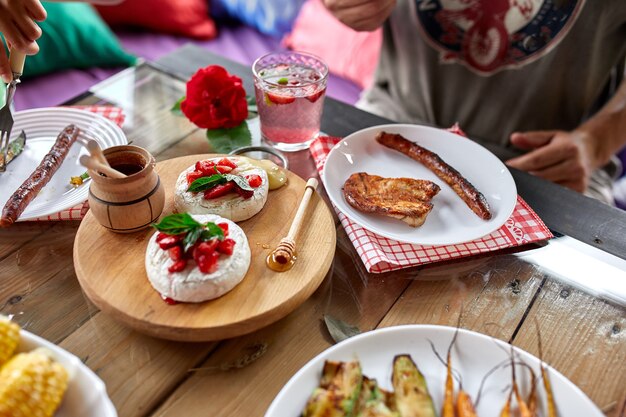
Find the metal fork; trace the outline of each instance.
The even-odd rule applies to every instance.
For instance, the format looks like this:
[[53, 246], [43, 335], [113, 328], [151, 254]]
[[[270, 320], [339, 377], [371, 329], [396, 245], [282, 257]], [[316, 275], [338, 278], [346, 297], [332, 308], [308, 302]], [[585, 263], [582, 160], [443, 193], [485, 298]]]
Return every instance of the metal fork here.
[[6, 171], [8, 149], [9, 147], [9, 142], [14, 121], [11, 111], [11, 106], [17, 85], [20, 81], [23, 70], [25, 58], [25, 54], [11, 49], [9, 60], [12, 73], [12, 81], [8, 84], [7, 88], [5, 105], [0, 111], [0, 166], [0, 172]]

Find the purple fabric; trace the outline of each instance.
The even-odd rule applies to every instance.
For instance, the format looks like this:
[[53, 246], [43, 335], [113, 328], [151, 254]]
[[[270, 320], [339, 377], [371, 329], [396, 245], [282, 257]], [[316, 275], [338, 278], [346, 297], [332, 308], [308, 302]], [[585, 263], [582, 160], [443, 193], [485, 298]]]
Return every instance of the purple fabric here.
[[[250, 65], [260, 55], [282, 48], [279, 40], [266, 36], [247, 26], [221, 26], [218, 38], [208, 41], [191, 40], [187, 38], [155, 33], [120, 31], [116, 32], [122, 44], [126, 50], [149, 61], [155, 60], [189, 42], [193, 43], [207, 50], [245, 65]], [[88, 70], [69, 70], [25, 80], [19, 87], [19, 92], [15, 97], [15, 106], [17, 110], [58, 105], [71, 98], [86, 91], [95, 84], [109, 77], [122, 69], [101, 69], [95, 68]], [[353, 83], [340, 77], [330, 75], [327, 90], [329, 96], [353, 105], [357, 100], [361, 90]]]
[[121, 69], [103, 69], [96, 68], [87, 70], [67, 70], [28, 79], [23, 81], [18, 88], [14, 101], [16, 110], [55, 106], [60, 104], [86, 91], [93, 85], [119, 71]]

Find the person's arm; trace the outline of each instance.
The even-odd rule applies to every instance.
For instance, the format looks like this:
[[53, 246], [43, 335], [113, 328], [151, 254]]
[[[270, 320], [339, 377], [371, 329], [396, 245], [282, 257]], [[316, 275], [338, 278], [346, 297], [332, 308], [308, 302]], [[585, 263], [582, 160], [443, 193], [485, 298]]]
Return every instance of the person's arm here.
[[396, 4], [396, 0], [323, 0], [324, 5], [337, 19], [346, 25], [358, 31], [373, 31], [382, 25], [384, 21], [388, 18]]
[[517, 132], [512, 134], [510, 139], [512, 144], [522, 149], [531, 150], [526, 154], [508, 161], [506, 165], [523, 170], [581, 192], [585, 191], [592, 171], [605, 165], [616, 152], [626, 145], [626, 80], [624, 80], [610, 101], [599, 111], [576, 129], [570, 132], [562, 131], [549, 131]]
[[[41, 35], [41, 31], [35, 21], [43, 21], [46, 17], [46, 12], [39, 0], [0, 0], [0, 31], [4, 36], [10, 47], [29, 55], [36, 54], [39, 49], [36, 41]], [[0, 75], [5, 82], [11, 82], [12, 76], [8, 59], [4, 49], [4, 45], [0, 42]]]

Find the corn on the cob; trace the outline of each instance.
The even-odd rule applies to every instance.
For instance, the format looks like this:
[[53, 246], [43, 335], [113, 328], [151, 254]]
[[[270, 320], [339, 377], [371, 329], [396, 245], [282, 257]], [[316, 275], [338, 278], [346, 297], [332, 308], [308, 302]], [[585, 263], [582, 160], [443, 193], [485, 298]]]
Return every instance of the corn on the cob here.
[[8, 361], [14, 353], [20, 338], [20, 330], [19, 326], [7, 317], [0, 315], [0, 367]]
[[16, 355], [0, 369], [0, 417], [51, 417], [60, 404], [68, 382], [68, 373], [59, 363], [54, 362], [46, 352], [40, 349], [34, 351]]

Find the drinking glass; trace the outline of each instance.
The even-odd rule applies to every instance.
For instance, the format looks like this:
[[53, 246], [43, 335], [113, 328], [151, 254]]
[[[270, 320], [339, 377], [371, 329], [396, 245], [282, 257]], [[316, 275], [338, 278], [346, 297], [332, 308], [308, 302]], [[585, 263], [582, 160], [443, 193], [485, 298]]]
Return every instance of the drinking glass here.
[[260, 57], [253, 64], [252, 68], [254, 77], [255, 95], [260, 119], [261, 133], [264, 141], [280, 150], [289, 152], [306, 149], [319, 134], [322, 111], [328, 75], [328, 67], [320, 58], [308, 53], [292, 51], [270, 53]]

